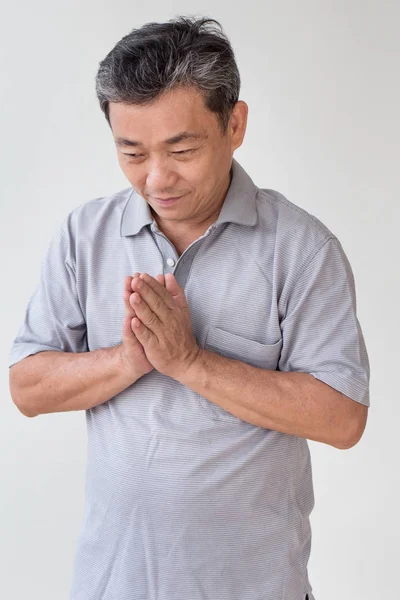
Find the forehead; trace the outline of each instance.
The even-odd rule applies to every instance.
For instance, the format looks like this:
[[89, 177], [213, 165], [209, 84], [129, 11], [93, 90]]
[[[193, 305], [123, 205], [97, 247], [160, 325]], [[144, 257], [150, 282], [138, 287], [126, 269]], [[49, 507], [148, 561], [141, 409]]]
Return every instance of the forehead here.
[[112, 130], [117, 145], [124, 145], [122, 140], [130, 140], [144, 144], [159, 144], [172, 139], [182, 132], [190, 132], [195, 134], [198, 140], [218, 134], [218, 123], [216, 115], [205, 107], [204, 100], [199, 92], [190, 88], [180, 88], [163, 94], [149, 104], [141, 105], [131, 105], [123, 103], [109, 103], [109, 113]]

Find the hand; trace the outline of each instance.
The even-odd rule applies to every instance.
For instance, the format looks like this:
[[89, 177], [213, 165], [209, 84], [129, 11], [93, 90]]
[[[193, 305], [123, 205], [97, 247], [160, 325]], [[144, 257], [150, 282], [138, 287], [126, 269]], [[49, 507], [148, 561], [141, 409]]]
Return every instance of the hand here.
[[[131, 284], [133, 277], [127, 276], [124, 281], [124, 290], [123, 295], [125, 307], [125, 315], [122, 336], [121, 357], [123, 362], [126, 367], [128, 372], [139, 373], [139, 378], [153, 370], [153, 365], [147, 359], [143, 347], [132, 330], [131, 321], [136, 315], [135, 311], [129, 301], [132, 291]], [[157, 275], [157, 280], [161, 286], [165, 286], [165, 279], [164, 275]], [[139, 277], [140, 273], [135, 273], [134, 277]]]
[[144, 272], [138, 277], [134, 277], [131, 282], [132, 294], [129, 301], [137, 316], [131, 320], [132, 331], [142, 345], [148, 361], [161, 373], [169, 376], [177, 380], [184, 374], [197, 359], [201, 351], [193, 334], [189, 307], [183, 289], [179, 284], [173, 274], [168, 273], [165, 277], [165, 288], [154, 278]]

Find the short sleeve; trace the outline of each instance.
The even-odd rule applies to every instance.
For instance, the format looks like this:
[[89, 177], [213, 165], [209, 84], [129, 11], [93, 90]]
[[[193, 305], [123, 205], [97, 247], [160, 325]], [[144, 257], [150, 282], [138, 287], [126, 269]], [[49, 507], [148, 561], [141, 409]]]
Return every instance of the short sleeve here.
[[370, 406], [369, 391], [370, 366], [363, 334], [357, 317], [355, 284], [352, 269], [341, 245], [337, 237], [329, 237], [314, 255], [298, 278], [289, 294], [285, 316], [281, 321], [281, 328], [283, 341], [279, 363], [279, 371], [299, 371], [308, 373], [361, 404]]
[[87, 351], [86, 323], [77, 296], [74, 264], [71, 258], [71, 249], [74, 245], [71, 235], [70, 220], [71, 212], [53, 235], [41, 264], [40, 271], [40, 280], [27, 305], [23, 322], [9, 352], [9, 367], [28, 356], [43, 351], [83, 352]]

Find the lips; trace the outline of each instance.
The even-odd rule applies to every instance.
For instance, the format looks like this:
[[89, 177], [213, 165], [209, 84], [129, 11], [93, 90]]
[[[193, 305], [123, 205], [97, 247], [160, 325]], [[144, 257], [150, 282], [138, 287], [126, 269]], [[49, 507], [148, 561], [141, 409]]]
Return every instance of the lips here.
[[181, 197], [172, 197], [166, 198], [152, 197], [156, 200], [163, 201], [161, 202], [168, 201], [178, 199]]
[[180, 199], [184, 196], [179, 196], [181, 197], [170, 197], [167, 199], [161, 199], [156, 197], [152, 197], [155, 202], [160, 206], [162, 207], [166, 207], [170, 206], [174, 204]]

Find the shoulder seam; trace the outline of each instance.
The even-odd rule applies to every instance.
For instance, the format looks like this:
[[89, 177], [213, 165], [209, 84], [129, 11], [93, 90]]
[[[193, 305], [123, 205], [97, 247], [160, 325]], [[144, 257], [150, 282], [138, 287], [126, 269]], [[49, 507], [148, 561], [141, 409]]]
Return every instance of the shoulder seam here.
[[302, 276], [307, 267], [309, 266], [316, 256], [322, 249], [326, 244], [328, 242], [331, 240], [337, 240], [336, 236], [332, 235], [328, 235], [312, 254], [307, 258], [298, 276], [297, 280], [299, 280]]
[[[271, 190], [279, 194], [279, 198], [276, 198], [267, 191], [267, 189], [259, 188], [257, 192], [262, 192], [264, 196], [275, 204], [277, 204], [280, 202], [284, 204], [289, 208], [293, 210], [305, 218], [315, 227], [320, 231], [326, 235], [326, 230], [327, 228], [324, 223], [320, 222], [318, 218], [310, 213], [305, 209], [293, 203], [281, 193], [276, 190]], [[333, 235], [331, 233], [327, 235]]]

